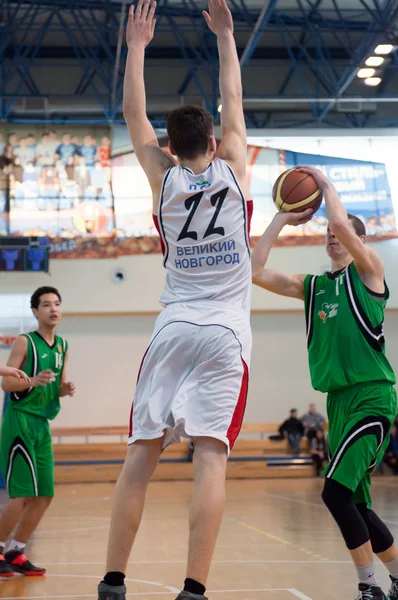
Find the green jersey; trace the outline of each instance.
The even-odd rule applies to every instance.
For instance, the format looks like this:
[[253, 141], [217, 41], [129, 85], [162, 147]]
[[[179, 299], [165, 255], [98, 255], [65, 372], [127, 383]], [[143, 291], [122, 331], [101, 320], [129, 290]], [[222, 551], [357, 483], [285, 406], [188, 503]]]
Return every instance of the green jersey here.
[[54, 344], [51, 346], [46, 342], [38, 332], [31, 332], [23, 335], [27, 338], [28, 344], [27, 356], [23, 366], [23, 370], [29, 377], [33, 377], [42, 371], [51, 370], [54, 374], [54, 381], [43, 387], [32, 387], [22, 392], [15, 392], [11, 393], [11, 401], [8, 406], [12, 410], [18, 410], [37, 415], [46, 419], [54, 419], [60, 410], [59, 391], [66, 353], [68, 346], [66, 340], [59, 336], [55, 336]]
[[380, 381], [394, 384], [396, 380], [394, 372], [385, 354], [384, 324], [384, 313], [389, 293], [386, 285], [384, 294], [377, 294], [368, 289], [361, 280], [353, 262], [347, 268], [332, 274], [328, 273], [320, 276], [308, 275], [304, 281], [308, 353], [311, 378], [313, 387], [322, 392], [331, 392], [363, 383]]

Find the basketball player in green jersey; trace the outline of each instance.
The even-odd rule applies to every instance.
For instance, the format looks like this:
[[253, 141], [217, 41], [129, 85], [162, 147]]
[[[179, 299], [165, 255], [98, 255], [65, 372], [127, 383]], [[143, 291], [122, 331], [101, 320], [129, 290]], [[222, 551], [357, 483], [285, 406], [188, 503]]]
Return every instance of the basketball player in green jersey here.
[[[54, 463], [49, 420], [54, 419], [60, 409], [59, 397], [74, 394], [75, 386], [66, 380], [65, 368], [68, 355], [68, 343], [61, 337], [57, 336], [55, 330], [61, 318], [61, 296], [54, 287], [41, 287], [31, 296], [31, 308], [38, 322], [37, 330], [18, 337], [12, 349], [7, 365], [7, 369], [22, 369], [26, 375], [17, 379], [14, 373], [5, 373], [2, 382], [3, 390], [10, 393], [10, 399], [3, 416], [0, 445], [1, 466], [10, 499], [0, 519], [0, 577], [9, 577], [16, 573], [28, 576], [44, 575], [47, 570], [33, 566], [24, 553], [25, 546], [48, 507], [54, 494]], [[4, 555], [4, 547], [15, 526], [15, 531]]]
[[324, 195], [328, 220], [327, 251], [332, 263], [331, 272], [323, 275], [287, 275], [264, 268], [272, 246], [284, 226], [304, 223], [313, 217], [310, 209], [300, 213], [277, 213], [252, 254], [253, 283], [275, 293], [304, 300], [306, 313], [309, 361], [312, 384], [315, 389], [328, 393], [327, 403], [331, 460], [325, 472], [326, 478], [322, 498], [339, 526], [358, 573], [359, 585], [358, 600], [387, 600], [376, 581], [373, 553], [377, 554], [389, 571], [392, 582], [389, 594], [390, 600], [398, 600], [398, 549], [389, 530], [373, 511], [370, 494], [371, 473], [380, 462], [388, 444], [390, 430], [397, 413], [397, 397], [394, 389], [395, 375], [386, 357], [383, 327], [384, 313], [389, 294], [384, 278], [384, 267], [380, 258], [373, 249], [366, 245], [366, 233], [364, 225], [357, 217], [347, 214], [333, 185], [322, 172], [310, 167], [301, 167], [300, 170], [314, 177]]

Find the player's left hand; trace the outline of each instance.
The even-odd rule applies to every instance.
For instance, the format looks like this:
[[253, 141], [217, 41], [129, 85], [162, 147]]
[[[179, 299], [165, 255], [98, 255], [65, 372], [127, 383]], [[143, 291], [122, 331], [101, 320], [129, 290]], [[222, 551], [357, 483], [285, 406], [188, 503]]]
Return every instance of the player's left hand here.
[[154, 18], [156, 7], [156, 2], [153, 0], [139, 0], [136, 7], [132, 6], [130, 8], [126, 34], [127, 44], [129, 48], [135, 46], [141, 46], [145, 47], [150, 43], [153, 38], [156, 21]]
[[233, 33], [234, 29], [232, 15], [227, 5], [226, 0], [208, 0], [208, 11], [202, 11], [203, 16], [211, 31], [218, 36], [228, 31]]
[[306, 173], [312, 176], [315, 181], [321, 190], [328, 186], [332, 185], [328, 178], [326, 176], [321, 170], [314, 167], [308, 166], [298, 166], [294, 168], [298, 171]]
[[19, 369], [12, 367], [6, 366], [0, 368], [0, 375], [4, 377], [8, 377], [6, 376], [12, 377], [18, 380], [19, 381], [24, 381], [28, 383], [30, 383], [30, 379], [27, 374], [23, 371]]
[[75, 392], [75, 385], [71, 382], [66, 382], [62, 384], [62, 390], [65, 396], [66, 395], [72, 397], [74, 396]]

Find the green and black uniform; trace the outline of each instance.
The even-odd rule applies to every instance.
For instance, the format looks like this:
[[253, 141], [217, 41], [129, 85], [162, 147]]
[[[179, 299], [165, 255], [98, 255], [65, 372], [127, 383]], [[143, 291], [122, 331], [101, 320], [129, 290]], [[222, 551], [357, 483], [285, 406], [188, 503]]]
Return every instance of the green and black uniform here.
[[370, 488], [371, 484], [371, 474], [381, 461], [389, 442], [389, 434], [397, 413], [397, 396], [393, 386], [396, 382], [395, 374], [385, 354], [385, 342], [383, 325], [385, 308], [390, 293], [386, 285], [384, 294], [374, 293], [366, 287], [360, 278], [353, 262], [346, 269], [320, 276], [308, 275], [304, 282], [309, 362], [312, 384], [316, 390], [328, 393], [327, 406], [329, 425], [329, 445], [331, 460], [325, 472], [326, 478], [332, 478], [353, 491], [355, 503], [365, 503], [371, 508]]
[[54, 374], [55, 380], [44, 387], [34, 387], [21, 392], [10, 393], [10, 399], [3, 417], [1, 432], [1, 441], [0, 450], [2, 471], [5, 478], [9, 497], [54, 496], [54, 464], [51, 435], [48, 421], [54, 419], [60, 410], [59, 390], [68, 344], [62, 337], [56, 336], [54, 343], [51, 347], [38, 332], [25, 333], [28, 344], [27, 356], [22, 370], [31, 378], [42, 371], [51, 370]]

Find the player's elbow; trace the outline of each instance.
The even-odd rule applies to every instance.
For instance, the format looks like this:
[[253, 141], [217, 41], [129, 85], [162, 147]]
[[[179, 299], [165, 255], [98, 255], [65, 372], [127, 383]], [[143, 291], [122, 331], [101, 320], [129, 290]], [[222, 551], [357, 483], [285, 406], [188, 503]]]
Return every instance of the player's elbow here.
[[7, 392], [11, 392], [13, 391], [12, 387], [12, 383], [9, 378], [10, 377], [4, 377], [2, 378], [1, 387], [2, 391]]
[[264, 283], [264, 279], [265, 271], [263, 266], [254, 264], [253, 266], [252, 264], [252, 280], [253, 284], [263, 287]]
[[138, 112], [136, 108], [127, 100], [124, 100], [123, 105], [123, 115], [126, 122], [128, 125], [128, 122], [137, 119]]

